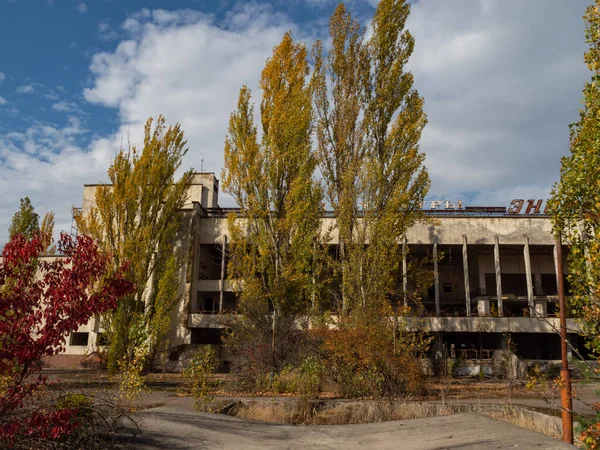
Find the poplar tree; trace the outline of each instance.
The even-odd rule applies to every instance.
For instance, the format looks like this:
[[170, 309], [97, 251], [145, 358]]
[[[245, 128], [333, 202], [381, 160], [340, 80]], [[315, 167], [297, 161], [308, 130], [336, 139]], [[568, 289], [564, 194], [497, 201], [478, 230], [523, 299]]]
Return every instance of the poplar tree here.
[[311, 151], [312, 114], [311, 91], [306, 81], [309, 70], [305, 45], [294, 42], [289, 31], [267, 61], [260, 80], [262, 95], [260, 107], [260, 121], [263, 136], [259, 139], [255, 124], [250, 90], [245, 86], [241, 88], [237, 108], [231, 115], [224, 151], [225, 167], [222, 173], [223, 190], [232, 195], [241, 209], [241, 217], [231, 216], [228, 222], [231, 238], [230, 279], [238, 280], [239, 310], [243, 318], [232, 322], [233, 344], [239, 352], [262, 345], [269, 360], [261, 362], [263, 368], [274, 370], [279, 369], [292, 352], [293, 340], [283, 338], [293, 332], [295, 318], [307, 312], [313, 303], [317, 286], [313, 272], [315, 256], [321, 248], [319, 216], [322, 210], [322, 191], [313, 178], [317, 161]]
[[570, 247], [569, 264], [570, 273], [569, 277], [572, 296], [570, 300], [572, 308], [580, 314], [584, 327], [584, 332], [589, 339], [590, 350], [600, 355], [600, 140], [600, 1], [596, 0], [594, 4], [588, 7], [584, 16], [586, 24], [586, 42], [590, 45], [584, 56], [584, 60], [592, 74], [590, 79], [583, 88], [583, 98], [579, 121], [570, 125], [570, 155], [561, 159], [560, 181], [553, 187], [551, 200], [549, 205], [553, 221], [554, 231]]
[[381, 0], [372, 21], [373, 35], [365, 41], [364, 32], [340, 3], [330, 21], [332, 47], [326, 60], [322, 54], [322, 44], [318, 41], [313, 50], [315, 61], [314, 100], [317, 117], [317, 131], [319, 162], [325, 183], [327, 196], [336, 214], [340, 242], [339, 269], [343, 308], [363, 308], [370, 305], [379, 308], [398, 292], [396, 280], [401, 256], [401, 240], [409, 227], [424, 217], [420, 206], [429, 188], [429, 177], [423, 164], [424, 154], [419, 151], [419, 140], [426, 121], [422, 99], [413, 86], [413, 75], [404, 69], [414, 48], [414, 37], [404, 28], [411, 7], [405, 0]]
[[315, 43], [312, 54], [315, 62], [315, 70], [312, 78], [316, 121], [317, 153], [327, 199], [334, 211], [338, 233], [339, 285], [343, 309], [347, 308], [350, 286], [349, 279], [352, 268], [350, 262], [350, 253], [356, 238], [355, 234], [359, 208], [359, 201], [362, 191], [359, 181], [365, 165], [366, 147], [364, 140], [364, 128], [361, 117], [364, 101], [364, 86], [367, 69], [366, 48], [363, 41], [364, 33], [357, 21], [353, 20], [342, 2], [336, 9], [330, 20], [330, 31], [332, 46], [327, 56], [323, 57], [323, 46], [321, 40]]
[[56, 253], [56, 246], [52, 244], [52, 238], [54, 226], [54, 214], [51, 210], [45, 214], [43, 218], [41, 228], [39, 224], [39, 216], [35, 210], [28, 196], [20, 200], [20, 210], [14, 214], [9, 229], [9, 235], [11, 240], [16, 234], [20, 234], [24, 236], [29, 240], [41, 232], [41, 239], [43, 246], [42, 254], [48, 255], [52, 255]]
[[120, 299], [115, 310], [104, 315], [101, 320], [108, 339], [108, 355], [109, 371], [128, 370], [136, 357], [136, 349], [143, 349], [146, 366], [151, 364], [155, 353], [164, 346], [170, 329], [172, 312], [179, 299], [178, 290], [182, 255], [180, 249], [183, 216], [180, 210], [184, 206], [192, 177], [192, 170], [186, 171], [178, 181], [175, 176], [188, 149], [180, 125], [166, 126], [164, 117], [159, 116], [155, 123], [151, 117], [145, 124], [143, 148], [139, 149], [134, 145], [119, 151], [108, 169], [109, 184], [98, 187], [95, 194], [95, 205], [86, 216], [80, 215], [77, 220], [79, 232], [91, 235], [100, 241], [103, 249], [113, 255], [115, 268], [128, 261], [127, 278], [135, 283], [135, 292]]
[[20, 234], [29, 239], [33, 238], [39, 231], [39, 216], [36, 212], [28, 196], [20, 199], [20, 209], [13, 215], [9, 229], [9, 236], [11, 240], [16, 234]]
[[53, 244], [53, 239], [52, 239], [54, 227], [54, 213], [51, 211], [45, 214], [43, 218], [42, 223], [40, 230], [42, 237], [42, 242], [44, 249], [43, 253], [47, 255], [54, 255], [56, 252], [56, 245]]

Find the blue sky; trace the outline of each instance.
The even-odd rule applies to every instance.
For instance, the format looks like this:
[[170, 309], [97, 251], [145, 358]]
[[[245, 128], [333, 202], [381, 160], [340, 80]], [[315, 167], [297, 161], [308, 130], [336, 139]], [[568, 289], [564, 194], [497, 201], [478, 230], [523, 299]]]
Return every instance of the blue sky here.
[[[170, 123], [181, 122], [191, 147], [184, 164], [199, 169], [203, 159], [204, 169], [220, 173], [228, 115], [235, 107], [239, 87], [246, 82], [259, 98], [257, 84], [264, 61], [287, 30], [310, 47], [317, 38], [327, 39], [327, 21], [336, 4], [334, 0], [224, 1], [164, 0], [0, 0], [0, 125], [0, 247], [6, 242], [10, 220], [22, 196], [29, 196], [40, 215], [51, 209], [56, 212], [57, 230], [70, 228], [70, 205], [81, 205], [82, 184], [103, 181], [112, 156], [123, 141], [139, 142], [144, 121], [151, 115], [164, 114]], [[568, 152], [568, 123], [576, 120], [583, 83], [589, 76], [581, 58], [585, 48], [582, 17], [589, 0], [421, 0], [414, 2], [407, 26], [416, 38], [416, 48], [410, 63], [430, 121], [420, 142], [432, 180], [430, 198], [462, 200], [467, 204], [507, 205], [513, 198], [545, 198], [558, 174], [560, 157]], [[365, 27], [378, 0], [352, 0], [346, 5]]]

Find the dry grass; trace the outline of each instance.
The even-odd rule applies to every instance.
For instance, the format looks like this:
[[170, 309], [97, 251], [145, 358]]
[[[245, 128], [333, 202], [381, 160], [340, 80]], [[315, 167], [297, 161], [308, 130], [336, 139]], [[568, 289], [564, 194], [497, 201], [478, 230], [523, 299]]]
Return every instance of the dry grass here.
[[520, 427], [535, 431], [557, 439], [562, 438], [562, 426], [559, 418], [548, 415], [520, 407], [509, 406], [500, 410], [493, 410], [482, 412], [484, 415], [516, 425]]
[[449, 379], [445, 380], [442, 379], [430, 378], [427, 382], [429, 394], [427, 398], [431, 399], [440, 398], [443, 392], [445, 399], [460, 399], [505, 398], [510, 389], [512, 398], [539, 398], [537, 394], [526, 388], [525, 383], [498, 379], [494, 379], [478, 380], [470, 378]]
[[468, 405], [456, 405], [413, 402], [409, 403], [374, 401], [331, 402], [298, 400], [300, 401], [276, 402], [253, 401], [246, 404], [239, 403], [229, 414], [249, 419], [276, 423], [318, 425], [336, 425], [370, 423], [394, 420], [401, 420], [454, 414], [460, 412], [470, 412], [480, 407]]
[[246, 404], [240, 402], [227, 413], [231, 415], [248, 419], [287, 424], [322, 425], [337, 425], [371, 423], [394, 420], [401, 420], [450, 415], [457, 413], [478, 413], [556, 438], [562, 435], [560, 419], [555, 417], [521, 407], [489, 404], [450, 404], [411, 402], [407, 403], [387, 401], [309, 401], [303, 400], [282, 402], [254, 400]]

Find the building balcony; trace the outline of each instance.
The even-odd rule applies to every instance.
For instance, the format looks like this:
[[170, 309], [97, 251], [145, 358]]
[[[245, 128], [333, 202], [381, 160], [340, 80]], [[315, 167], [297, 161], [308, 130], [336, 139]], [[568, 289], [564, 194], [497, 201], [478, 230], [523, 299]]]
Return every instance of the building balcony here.
[[203, 312], [193, 312], [188, 315], [187, 328], [214, 328], [218, 329], [225, 328], [222, 320], [224, 315], [223, 314], [219, 314]]
[[[485, 317], [481, 316], [473, 317], [409, 317], [402, 319], [408, 331], [446, 332], [495, 333], [560, 333], [560, 320], [556, 317]], [[574, 319], [567, 319], [567, 333], [580, 333], [580, 327]]]
[[223, 291], [228, 292], [233, 292], [233, 287], [232, 282], [228, 280], [222, 281], [218, 279], [208, 279], [202, 280], [197, 281], [196, 287], [198, 291], [221, 292], [221, 286], [223, 286]]

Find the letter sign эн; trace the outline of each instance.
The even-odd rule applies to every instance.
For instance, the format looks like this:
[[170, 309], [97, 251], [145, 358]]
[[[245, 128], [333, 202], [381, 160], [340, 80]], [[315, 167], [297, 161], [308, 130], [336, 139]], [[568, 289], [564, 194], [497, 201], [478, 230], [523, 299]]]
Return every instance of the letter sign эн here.
[[514, 199], [510, 204], [510, 205], [507, 211], [510, 214], [519, 214], [524, 204], [524, 200], [522, 199]]
[[541, 199], [537, 200], [536, 204], [534, 199], [529, 199], [527, 200], [528, 204], [527, 207], [525, 211], [525, 214], [538, 214], [540, 211], [543, 200]]

